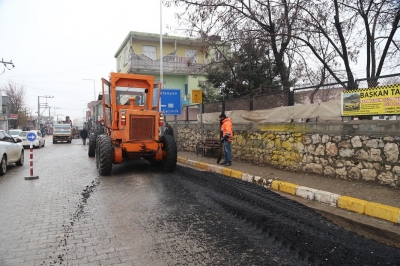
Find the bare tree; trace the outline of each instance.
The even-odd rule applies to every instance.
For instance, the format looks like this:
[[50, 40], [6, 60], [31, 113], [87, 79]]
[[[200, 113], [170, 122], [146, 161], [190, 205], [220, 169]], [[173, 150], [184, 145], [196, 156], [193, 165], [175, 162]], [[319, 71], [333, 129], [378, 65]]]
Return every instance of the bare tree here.
[[321, 0], [317, 1], [293, 0], [205, 0], [201, 1], [191, 0], [171, 0], [166, 3], [185, 7], [184, 11], [176, 16], [182, 25], [186, 25], [190, 36], [196, 33], [204, 39], [214, 35], [220, 35], [234, 46], [238, 38], [244, 36], [266, 42], [271, 48], [271, 57], [279, 74], [283, 88], [289, 88], [292, 80], [296, 77], [304, 77], [306, 73], [318, 84], [327, 81], [334, 81], [342, 84], [344, 88], [352, 88], [356, 87], [352, 64], [356, 64], [361, 50], [365, 47], [367, 60], [366, 69], [366, 77], [380, 76], [385, 63], [389, 60], [398, 65], [399, 41], [394, 38], [399, 25], [400, 13], [400, 5], [398, 1], [388, 0]]
[[[9, 82], [8, 84], [3, 86], [2, 90], [8, 98], [9, 100], [9, 107], [8, 107], [10, 114], [18, 114], [18, 120], [11, 120], [14, 121], [12, 125], [16, 129], [18, 125], [22, 125], [26, 123], [26, 121], [24, 109], [24, 100], [25, 90], [23, 86], [18, 87], [16, 83], [13, 83]], [[19, 115], [22, 114], [22, 116]]]
[[[304, 30], [302, 35], [297, 37], [308, 46], [315, 56], [330, 73], [337, 82], [340, 82], [340, 77], [336, 75], [340, 72], [340, 68], [345, 71], [349, 86], [355, 87], [354, 73], [351, 69], [351, 62], [356, 63], [362, 48], [365, 50], [366, 64], [366, 77], [375, 77], [380, 75], [384, 65], [393, 62], [392, 66], [398, 66], [398, 61], [396, 56], [399, 52], [398, 41], [394, 40], [394, 35], [399, 27], [400, 11], [400, 5], [390, 0], [327, 0], [317, 2], [311, 1], [306, 5], [301, 6], [303, 16], [299, 20]], [[318, 43], [314, 37], [318, 35], [323, 36], [331, 51], [335, 54], [334, 65], [326, 64], [326, 60], [320, 56], [320, 49], [318, 49]], [[330, 15], [332, 9], [335, 12]], [[379, 66], [376, 65], [379, 60]]]
[[394, 37], [397, 30], [400, 26], [400, 2], [391, 0], [357, 0], [355, 4], [350, 4], [355, 1], [342, 1], [339, 3], [361, 18], [364, 25], [366, 52], [367, 61], [366, 64], [366, 76], [367, 78], [380, 76], [385, 62], [393, 62], [395, 67], [400, 65], [398, 60], [400, 51], [398, 44], [399, 40], [395, 40]]
[[[249, 36], [255, 40], [262, 42], [268, 43], [276, 69], [279, 75], [281, 84], [284, 90], [289, 90], [291, 84], [289, 68], [290, 64], [288, 54], [288, 48], [290, 44], [292, 36], [292, 25], [295, 21], [294, 19], [297, 15], [298, 9], [291, 7], [287, 0], [267, 0], [263, 1], [255, 0], [251, 1], [240, 0], [232, 1], [210, 0], [197, 1], [195, 0], [173, 0], [168, 2], [167, 5], [173, 3], [178, 6], [184, 6], [185, 10], [177, 16], [181, 24], [187, 26], [187, 31], [190, 36], [198, 35], [205, 39], [215, 35], [219, 35], [232, 44], [234, 50], [236, 41], [242, 36]], [[304, 0], [296, 0], [297, 4]]]

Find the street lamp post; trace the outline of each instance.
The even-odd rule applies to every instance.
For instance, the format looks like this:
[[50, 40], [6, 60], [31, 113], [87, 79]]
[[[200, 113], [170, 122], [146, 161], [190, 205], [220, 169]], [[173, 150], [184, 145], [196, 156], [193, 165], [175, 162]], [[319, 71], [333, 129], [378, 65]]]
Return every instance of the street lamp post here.
[[163, 46], [162, 29], [162, 1], [160, 0], [160, 75], [161, 89], [163, 89]]
[[93, 81], [94, 85], [94, 101], [96, 101], [96, 97], [95, 86], [95, 79], [82, 79], [85, 80], [89, 80]]

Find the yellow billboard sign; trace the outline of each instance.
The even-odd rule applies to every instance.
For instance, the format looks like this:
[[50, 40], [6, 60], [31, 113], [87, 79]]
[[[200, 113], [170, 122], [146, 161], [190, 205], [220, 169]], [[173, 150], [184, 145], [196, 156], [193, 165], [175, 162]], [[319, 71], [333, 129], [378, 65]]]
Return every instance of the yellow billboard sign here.
[[192, 90], [192, 103], [197, 103], [201, 104], [202, 102], [202, 90]]
[[387, 114], [389, 115], [400, 114], [400, 85], [398, 84], [396, 85], [392, 85], [377, 87], [366, 89], [362, 89], [343, 91], [341, 96], [342, 116], [351, 116], [374, 115], [382, 115]]

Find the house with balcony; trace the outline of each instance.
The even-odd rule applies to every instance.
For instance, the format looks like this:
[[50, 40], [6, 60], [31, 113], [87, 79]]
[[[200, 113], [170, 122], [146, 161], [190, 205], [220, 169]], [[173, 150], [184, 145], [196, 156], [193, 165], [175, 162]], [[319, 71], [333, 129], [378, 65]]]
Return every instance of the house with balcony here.
[[182, 104], [191, 105], [191, 99], [192, 91], [201, 89], [199, 85], [206, 80], [205, 66], [210, 63], [214, 56], [214, 52], [206, 53], [202, 52], [202, 39], [164, 35], [162, 38], [162, 52], [160, 49], [160, 35], [156, 34], [130, 31], [115, 54], [117, 66], [117, 72], [125, 73], [150, 75], [154, 76], [157, 83], [160, 81], [160, 60], [162, 60], [163, 78], [163, 89], [181, 89]]

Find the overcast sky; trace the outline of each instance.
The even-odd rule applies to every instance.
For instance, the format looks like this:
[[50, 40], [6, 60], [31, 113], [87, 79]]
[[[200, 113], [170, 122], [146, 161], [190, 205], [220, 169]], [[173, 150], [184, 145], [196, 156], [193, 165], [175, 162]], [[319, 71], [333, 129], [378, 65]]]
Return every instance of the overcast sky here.
[[[101, 91], [101, 77], [108, 79], [108, 74], [112, 71], [116, 71], [116, 62], [114, 55], [121, 44], [130, 31], [160, 33], [160, 0], [29, 0], [0, 0], [0, 59], [7, 62], [11, 60], [15, 67], [9, 70], [0, 65], [0, 88], [10, 81], [25, 88], [25, 103], [30, 112], [35, 115], [38, 110], [38, 96], [54, 96], [54, 98], [39, 97], [41, 104], [47, 102], [51, 109], [51, 115], [56, 114], [64, 117], [68, 114], [72, 119], [83, 117], [88, 102], [94, 100], [94, 81], [85, 79], [94, 79], [96, 95]], [[162, 13], [163, 27], [163, 34], [181, 35], [177, 32], [167, 29], [167, 25], [176, 29], [176, 22], [173, 9], [163, 7]], [[41, 108], [42, 115], [48, 116], [50, 110]]]
[[[25, 87], [25, 103], [30, 113], [35, 115], [38, 110], [38, 96], [54, 96], [54, 98], [39, 97], [41, 105], [47, 102], [51, 109], [51, 115], [56, 114], [65, 118], [66, 114], [73, 118], [82, 118], [87, 108], [87, 103], [94, 100], [94, 79], [96, 95], [101, 91], [101, 77], [108, 79], [109, 72], [116, 70], [116, 61], [114, 55], [121, 44], [130, 31], [136, 31], [160, 34], [160, 0], [0, 0], [0, 59], [7, 62], [12, 61], [15, 67], [9, 70], [0, 64], [0, 88], [9, 82]], [[163, 7], [162, 15], [163, 25], [162, 34], [181, 35], [174, 17], [175, 9]], [[365, 78], [365, 60], [360, 58], [358, 67], [353, 68], [356, 78]], [[42, 115], [48, 115], [50, 110], [41, 108]], [[384, 69], [384, 74], [388, 74], [388, 69]]]

